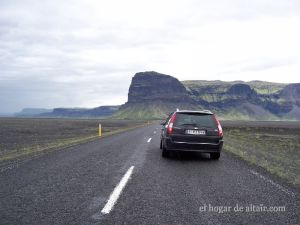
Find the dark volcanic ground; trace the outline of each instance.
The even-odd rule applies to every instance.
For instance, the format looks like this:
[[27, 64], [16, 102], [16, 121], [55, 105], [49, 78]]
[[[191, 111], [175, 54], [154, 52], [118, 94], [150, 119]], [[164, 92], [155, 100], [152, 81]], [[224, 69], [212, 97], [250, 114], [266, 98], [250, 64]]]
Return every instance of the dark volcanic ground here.
[[138, 122], [134, 121], [118, 120], [81, 119], [66, 119], [22, 118], [0, 118], [0, 155], [11, 150], [21, 150], [26, 147], [37, 146], [43, 146], [49, 143], [53, 143], [72, 138], [93, 136], [98, 134], [98, 126], [101, 122], [103, 129], [103, 133], [129, 127], [131, 127], [143, 124], [143, 121]]

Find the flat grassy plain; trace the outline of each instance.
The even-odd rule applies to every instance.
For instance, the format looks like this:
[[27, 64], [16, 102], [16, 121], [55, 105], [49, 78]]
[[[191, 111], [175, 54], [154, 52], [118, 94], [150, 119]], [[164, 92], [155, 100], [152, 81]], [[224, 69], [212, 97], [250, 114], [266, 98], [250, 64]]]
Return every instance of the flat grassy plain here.
[[256, 121], [223, 121], [222, 124], [224, 131], [224, 150], [230, 152], [251, 163], [259, 166], [265, 169], [271, 173], [284, 179], [289, 183], [294, 185], [300, 187], [300, 122], [267, 121], [266, 122]]
[[98, 129], [99, 123], [101, 123], [103, 136], [105, 136], [133, 128], [139, 126], [145, 125], [146, 121], [114, 120], [82, 119], [55, 119], [33, 118], [0, 118], [0, 164], [2, 164], [12, 160], [19, 160], [27, 157], [39, 155], [45, 152], [56, 150], [65, 147], [70, 146], [99, 138], [98, 135]]

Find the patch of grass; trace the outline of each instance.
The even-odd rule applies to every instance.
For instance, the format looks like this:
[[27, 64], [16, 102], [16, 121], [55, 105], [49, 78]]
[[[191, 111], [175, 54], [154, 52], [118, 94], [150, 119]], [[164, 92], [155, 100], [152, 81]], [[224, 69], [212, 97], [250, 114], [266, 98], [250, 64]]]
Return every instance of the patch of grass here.
[[232, 96], [229, 96], [224, 93], [220, 94], [221, 93], [212, 93], [210, 94], [198, 94], [200, 95], [196, 97], [196, 99], [200, 99], [204, 100], [208, 102], [218, 102], [223, 101], [227, 99], [232, 99]]
[[278, 128], [251, 127], [243, 128], [224, 128], [224, 150], [228, 151], [255, 165], [262, 167], [271, 173], [280, 177], [286, 180], [290, 183], [296, 186], [300, 186], [300, 176], [299, 172], [300, 164], [300, 129]]
[[280, 83], [276, 83], [260, 81], [251, 81], [247, 83], [259, 94], [263, 94], [265, 95], [279, 93], [287, 84]]

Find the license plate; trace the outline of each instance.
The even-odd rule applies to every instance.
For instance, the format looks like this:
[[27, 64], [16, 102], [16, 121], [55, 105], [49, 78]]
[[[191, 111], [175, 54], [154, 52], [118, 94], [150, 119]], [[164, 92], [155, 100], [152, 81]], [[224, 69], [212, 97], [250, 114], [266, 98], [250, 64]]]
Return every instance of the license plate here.
[[186, 130], [186, 134], [199, 135], [205, 135], [206, 134], [205, 130]]

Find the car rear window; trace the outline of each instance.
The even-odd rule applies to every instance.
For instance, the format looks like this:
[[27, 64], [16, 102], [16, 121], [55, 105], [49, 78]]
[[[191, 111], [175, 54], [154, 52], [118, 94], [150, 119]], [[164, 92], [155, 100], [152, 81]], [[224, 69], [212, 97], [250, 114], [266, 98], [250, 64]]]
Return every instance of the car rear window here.
[[202, 114], [196, 113], [177, 113], [176, 116], [175, 124], [173, 125], [177, 126], [192, 125], [200, 127], [206, 127], [215, 128], [216, 126], [215, 120], [214, 119], [212, 115]]

